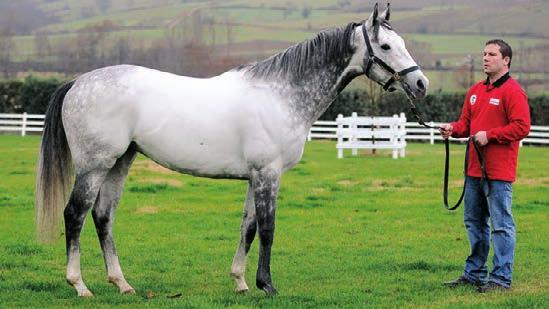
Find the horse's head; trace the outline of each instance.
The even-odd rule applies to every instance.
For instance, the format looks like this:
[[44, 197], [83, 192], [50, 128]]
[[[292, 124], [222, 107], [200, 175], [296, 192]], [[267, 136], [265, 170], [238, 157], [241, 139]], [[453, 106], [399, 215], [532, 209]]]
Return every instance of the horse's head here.
[[429, 82], [407, 50], [403, 39], [394, 31], [389, 23], [390, 13], [390, 8], [387, 4], [387, 9], [379, 15], [377, 2], [374, 10], [369, 18], [359, 26], [355, 28], [354, 43], [358, 54], [356, 60], [363, 69], [364, 74], [384, 87], [385, 90], [392, 91], [399, 89], [403, 91], [411, 98], [417, 98], [425, 96]]

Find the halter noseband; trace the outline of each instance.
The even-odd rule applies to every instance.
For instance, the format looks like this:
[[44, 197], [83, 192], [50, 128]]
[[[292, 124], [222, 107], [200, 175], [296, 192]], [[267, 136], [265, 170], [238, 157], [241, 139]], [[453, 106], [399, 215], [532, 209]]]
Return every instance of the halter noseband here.
[[368, 52], [368, 56], [365, 55], [363, 62], [364, 62], [364, 74], [370, 79], [370, 70], [375, 62], [392, 75], [390, 79], [384, 85], [380, 82], [376, 81], [378, 84], [382, 85], [384, 90], [387, 90], [395, 81], [402, 82], [402, 78], [407, 74], [420, 69], [419, 66], [412, 66], [399, 72], [397, 72], [381, 59], [374, 55], [374, 54], [367, 31], [366, 26], [366, 20], [362, 26], [362, 30], [367, 48]]

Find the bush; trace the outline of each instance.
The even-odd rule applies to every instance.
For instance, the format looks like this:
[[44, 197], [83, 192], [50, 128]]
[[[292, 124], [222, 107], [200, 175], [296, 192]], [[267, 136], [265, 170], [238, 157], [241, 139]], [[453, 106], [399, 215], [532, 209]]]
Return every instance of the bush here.
[[50, 97], [54, 91], [63, 82], [56, 79], [40, 79], [30, 76], [21, 81], [19, 80], [6, 80], [0, 81], [0, 113], [21, 113], [25, 112], [35, 114], [44, 114], [46, 111]]
[[20, 89], [23, 84], [23, 82], [16, 80], [10, 80], [6, 81], [0, 81], [0, 113], [23, 113], [23, 106], [21, 102], [20, 93]]
[[541, 95], [535, 97], [529, 98], [529, 102], [531, 115], [532, 124], [543, 125], [549, 125], [549, 95]]
[[[0, 80], [0, 113], [22, 113], [45, 114], [50, 97], [54, 90], [65, 81], [54, 79], [41, 79], [31, 76], [22, 80]], [[361, 89], [342, 92], [319, 119], [326, 120], [336, 120], [338, 113], [349, 117], [353, 111], [361, 115], [370, 115], [389, 116], [403, 112], [410, 121], [415, 121], [415, 118], [411, 112], [409, 103], [404, 94], [400, 92], [384, 93], [378, 101], [374, 103], [369, 94]], [[414, 103], [425, 121], [447, 122], [457, 120], [460, 114], [465, 96], [464, 92], [449, 93], [437, 91]], [[532, 125], [549, 125], [549, 95], [539, 95], [528, 98], [531, 112]]]
[[367, 114], [366, 105], [365, 103], [368, 98], [366, 95], [366, 92], [358, 91], [347, 91], [341, 93], [323, 114], [320, 118], [322, 120], [335, 120], [339, 114], [343, 114], [345, 116], [350, 116], [352, 112], [356, 112], [360, 115]]
[[[381, 101], [374, 105], [365, 91], [359, 90], [353, 90], [341, 93], [334, 102], [321, 117], [322, 120], [335, 120], [338, 114], [342, 114], [349, 117], [353, 111], [361, 115], [391, 116], [395, 114], [405, 113], [408, 121], [417, 121], [410, 109], [410, 104], [404, 94], [400, 92], [386, 93], [381, 97]], [[438, 91], [419, 100], [415, 100], [415, 104], [424, 121], [447, 122], [458, 120], [461, 111], [465, 96], [465, 92], [455, 92], [449, 93]], [[529, 98], [532, 124], [541, 125], [549, 125], [549, 95], [539, 95]]]
[[20, 89], [20, 99], [25, 112], [33, 114], [43, 114], [46, 112], [50, 97], [55, 90], [62, 82], [56, 79], [40, 79], [30, 76], [25, 78], [24, 82]]

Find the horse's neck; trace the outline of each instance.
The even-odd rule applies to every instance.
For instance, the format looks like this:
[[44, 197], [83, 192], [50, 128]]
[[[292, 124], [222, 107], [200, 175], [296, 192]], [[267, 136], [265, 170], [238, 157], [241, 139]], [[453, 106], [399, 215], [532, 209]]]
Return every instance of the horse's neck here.
[[327, 109], [329, 105], [352, 78], [357, 77], [356, 73], [349, 74], [346, 70], [350, 63], [354, 54], [354, 49], [351, 44], [353, 35], [357, 24], [352, 23], [343, 28], [332, 29], [319, 33], [315, 37], [295, 45], [280, 53], [256, 64], [249, 68], [247, 76], [267, 83], [285, 100], [289, 102], [290, 108], [295, 116], [296, 121], [311, 125]]
[[311, 126], [325, 111], [338, 95], [352, 79], [359, 75], [357, 72], [346, 70], [346, 68], [340, 68], [335, 65], [329, 65], [320, 69], [309, 72], [308, 77], [298, 83], [291, 86], [289, 92], [290, 103], [300, 118], [307, 124]]

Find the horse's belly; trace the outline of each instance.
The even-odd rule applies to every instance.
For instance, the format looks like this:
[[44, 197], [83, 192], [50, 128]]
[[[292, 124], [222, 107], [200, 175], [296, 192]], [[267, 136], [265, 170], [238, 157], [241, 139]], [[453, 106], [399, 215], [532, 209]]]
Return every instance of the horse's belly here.
[[136, 135], [135, 141], [142, 152], [155, 161], [171, 169], [185, 173], [202, 176], [226, 178], [248, 178], [248, 167], [243, 156], [240, 141], [235, 128], [226, 128], [222, 130], [205, 127], [198, 127], [189, 123], [184, 124], [168, 122], [151, 131]]

